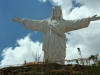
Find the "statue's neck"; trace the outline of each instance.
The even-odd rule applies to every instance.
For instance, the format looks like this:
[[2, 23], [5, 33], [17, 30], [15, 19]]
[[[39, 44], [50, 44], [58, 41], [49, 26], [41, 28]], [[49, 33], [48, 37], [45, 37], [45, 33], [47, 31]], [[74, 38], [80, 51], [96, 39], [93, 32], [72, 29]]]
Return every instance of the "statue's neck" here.
[[59, 20], [61, 18], [57, 16], [52, 19], [56, 20]]

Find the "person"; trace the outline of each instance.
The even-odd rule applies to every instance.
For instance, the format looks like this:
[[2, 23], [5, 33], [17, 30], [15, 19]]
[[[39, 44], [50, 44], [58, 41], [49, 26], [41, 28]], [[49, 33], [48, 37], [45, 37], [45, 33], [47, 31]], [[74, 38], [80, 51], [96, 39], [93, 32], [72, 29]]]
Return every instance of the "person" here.
[[79, 29], [83, 28], [88, 27], [90, 22], [92, 21], [99, 20], [100, 18], [100, 16], [97, 17], [97, 15], [95, 15], [92, 17], [85, 18], [81, 19], [73, 20], [66, 20], [62, 18], [62, 11], [60, 7], [61, 6], [55, 6], [53, 10], [52, 15], [51, 17], [43, 20], [36, 20], [25, 18], [19, 18], [19, 17], [11, 19], [15, 22], [19, 22], [22, 23], [25, 27], [25, 28], [38, 31], [43, 32], [44, 32], [43, 46], [42, 49], [44, 52], [44, 59], [47, 60], [49, 59], [50, 60], [52, 61], [50, 62], [61, 61], [65, 60], [66, 54], [66, 37], [65, 33], [70, 31]]

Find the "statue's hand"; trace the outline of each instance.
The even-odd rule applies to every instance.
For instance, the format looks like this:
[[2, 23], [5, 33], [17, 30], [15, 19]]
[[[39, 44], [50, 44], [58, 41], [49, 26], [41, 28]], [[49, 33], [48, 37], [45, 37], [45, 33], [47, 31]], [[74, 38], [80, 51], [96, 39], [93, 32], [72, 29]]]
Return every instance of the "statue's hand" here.
[[90, 21], [100, 20], [100, 16], [95, 15], [91, 17], [90, 16]]
[[24, 20], [18, 17], [17, 18], [13, 18], [11, 19], [15, 22], [22, 22]]

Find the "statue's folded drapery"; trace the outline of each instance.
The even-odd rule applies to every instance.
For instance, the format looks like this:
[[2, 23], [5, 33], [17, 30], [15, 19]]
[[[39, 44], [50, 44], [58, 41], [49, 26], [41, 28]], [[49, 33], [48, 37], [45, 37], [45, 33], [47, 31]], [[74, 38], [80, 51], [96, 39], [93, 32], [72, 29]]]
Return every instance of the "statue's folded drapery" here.
[[41, 20], [35, 20], [25, 19], [24, 18], [23, 23], [25, 27], [25, 28], [34, 30], [44, 32], [43, 48], [44, 54], [44, 58], [47, 59], [51, 59], [53, 61], [60, 61], [65, 59], [66, 55], [66, 38], [65, 33], [69, 31], [75, 30], [83, 28], [88, 27], [88, 26], [90, 22], [90, 18], [86, 18], [77, 20], [66, 20], [62, 19], [58, 20], [52, 20], [50, 17], [49, 19]]

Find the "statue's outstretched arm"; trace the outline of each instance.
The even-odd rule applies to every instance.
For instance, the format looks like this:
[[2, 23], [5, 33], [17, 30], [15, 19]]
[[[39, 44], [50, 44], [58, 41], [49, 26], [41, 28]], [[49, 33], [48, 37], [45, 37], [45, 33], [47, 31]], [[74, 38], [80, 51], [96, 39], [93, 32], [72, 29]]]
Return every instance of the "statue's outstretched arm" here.
[[21, 18], [17, 17], [18, 18], [13, 18], [11, 19], [15, 22], [18, 22], [23, 24], [25, 28], [38, 31], [44, 32], [45, 25], [47, 22], [47, 20], [37, 20], [25, 18]]
[[90, 21], [93, 21], [100, 20], [100, 16], [95, 15], [91, 17], [90, 16]]
[[15, 22], [19, 22], [22, 23], [23, 21], [23, 19], [19, 18], [18, 16], [17, 18], [13, 18], [11, 19]]

